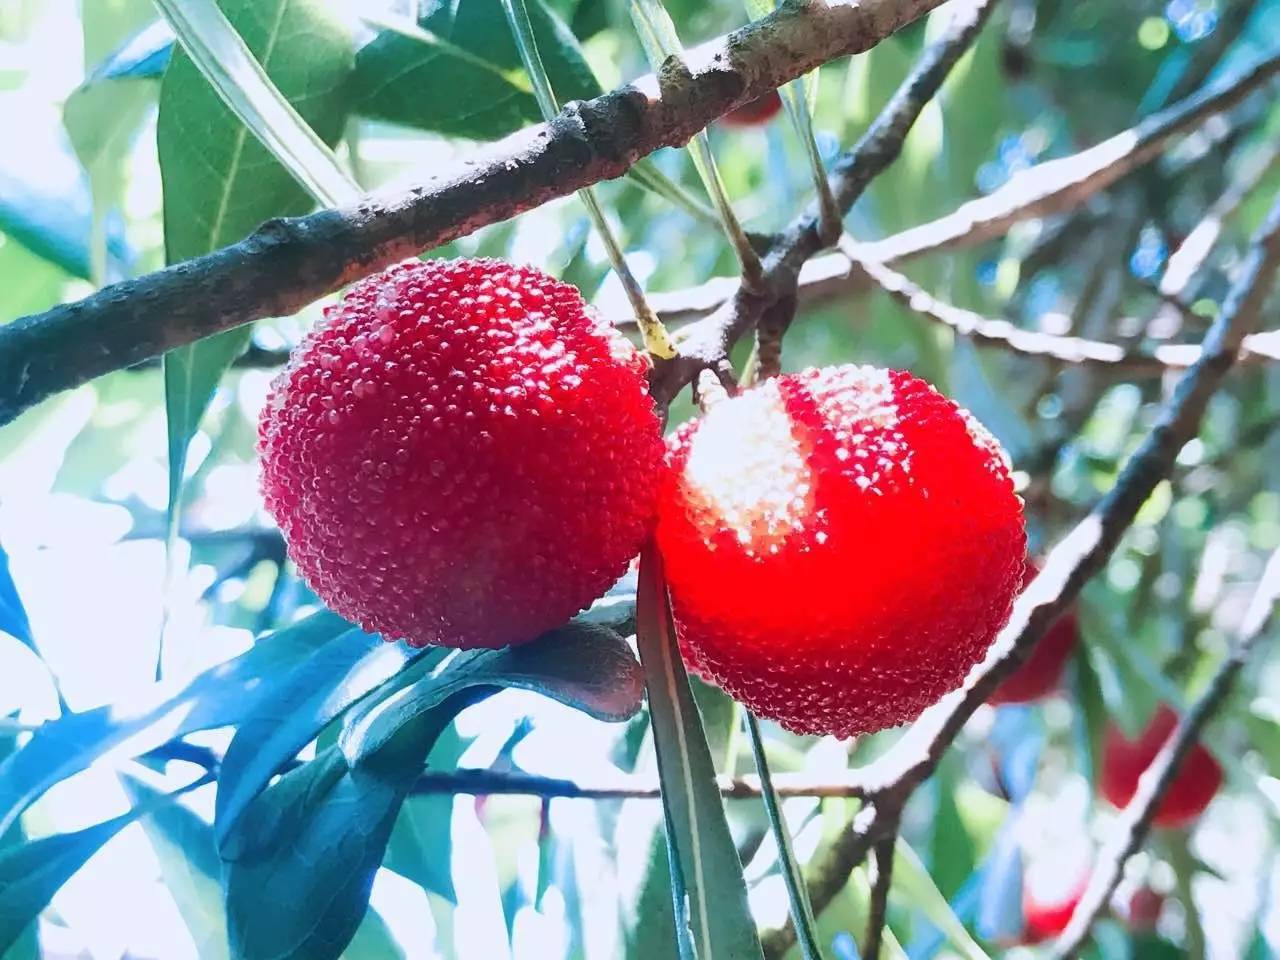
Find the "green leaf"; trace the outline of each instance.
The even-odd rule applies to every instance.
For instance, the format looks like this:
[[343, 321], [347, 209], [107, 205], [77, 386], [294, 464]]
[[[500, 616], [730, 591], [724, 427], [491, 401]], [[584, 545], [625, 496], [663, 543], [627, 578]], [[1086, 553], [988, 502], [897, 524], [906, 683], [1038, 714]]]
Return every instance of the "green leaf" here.
[[471, 651], [453, 660], [443, 670], [397, 692], [358, 717], [343, 732], [338, 743], [353, 765], [369, 762], [394, 741], [399, 732], [451, 696], [473, 688], [487, 686], [524, 689], [536, 692], [603, 720], [623, 721], [640, 709], [642, 680], [638, 664], [623, 640], [612, 631], [594, 624], [573, 621], [528, 643], [498, 650]]
[[194, 812], [179, 803], [159, 803], [163, 795], [137, 778], [126, 776], [123, 782], [137, 805], [147, 805], [151, 812], [140, 821], [156, 854], [165, 886], [175, 902], [192, 937], [200, 960], [224, 960], [229, 957], [226, 917], [220, 886], [221, 864], [217, 854], [212, 828]]
[[[439, 5], [415, 27], [385, 18], [373, 21], [377, 25], [393, 24], [357, 53], [353, 82], [357, 111], [363, 115], [421, 129], [479, 140], [493, 140], [542, 118], [510, 32], [501, 26], [506, 21], [499, 0], [457, 1]], [[550, 80], [560, 100], [593, 98], [602, 92], [570, 29], [539, 0], [526, 0], [536, 41]]]
[[436, 672], [365, 708], [334, 746], [304, 766], [288, 772], [251, 802], [222, 850], [228, 862], [225, 878], [233, 953], [235, 957], [303, 956], [317, 960], [338, 956], [365, 914], [372, 878], [383, 858], [396, 818], [434, 743], [460, 709], [497, 688], [512, 686], [536, 691], [603, 718], [621, 719], [638, 709], [640, 697], [639, 669], [622, 639], [602, 628], [572, 623], [519, 647], [461, 653]]
[[951, 900], [975, 868], [975, 855], [973, 839], [966, 828], [957, 805], [956, 790], [960, 782], [954, 756], [947, 755], [941, 762], [934, 777], [935, 806], [932, 821], [932, 832], [930, 840], [930, 863], [932, 875], [943, 896]]
[[[268, 218], [305, 213], [313, 206], [312, 195], [295, 179], [299, 166], [284, 167], [219, 96], [185, 50], [175, 50], [161, 86], [156, 138], [163, 182], [166, 258], [170, 264], [186, 260], [241, 239]], [[235, 78], [250, 76], [257, 81], [254, 101], [272, 100], [271, 84], [324, 144], [336, 143], [344, 129], [349, 106], [347, 81], [354, 62], [350, 35], [319, 0], [223, 0], [222, 10], [252, 57], [238, 56], [228, 72]], [[224, 372], [249, 343], [250, 329], [247, 325], [170, 352], [164, 360], [170, 482], [168, 523], [176, 530], [188, 446]], [[279, 108], [252, 129], [260, 135], [275, 129], [275, 138], [297, 141], [308, 138], [298, 125], [279, 120]], [[345, 196], [337, 173], [314, 171], [303, 179], [324, 195]], [[210, 60], [237, 45], [220, 30], [220, 36], [183, 36], [184, 43], [220, 43], [218, 50], [205, 50]], [[197, 8], [184, 3], [168, 5], [190, 16]], [[271, 82], [267, 85], [252, 67], [254, 58]]]
[[1108, 719], [1100, 682], [1092, 664], [1087, 639], [1083, 638], [1073, 655], [1073, 678], [1074, 700], [1078, 707], [1075, 716], [1075, 729], [1077, 748], [1083, 760], [1083, 771], [1092, 786], [1099, 782], [1102, 752]]
[[371, 909], [367, 911], [355, 934], [342, 954], [343, 960], [396, 960], [405, 956], [404, 950], [395, 939], [386, 923], [376, 911]]
[[633, 903], [628, 905], [624, 914], [625, 960], [675, 960], [680, 956], [674, 923], [671, 875], [667, 845], [661, 824], [655, 824], [649, 846], [649, 852]]
[[677, 916], [677, 933], [687, 929], [698, 956], [704, 959], [762, 957], [762, 951], [748, 905], [741, 864], [730, 834], [715, 777], [715, 770], [684, 666], [678, 650], [659, 555], [650, 547], [642, 554], [637, 603], [637, 639], [644, 669], [670, 848], [675, 851], [677, 869], [671, 870], [675, 900], [684, 916]]
[[335, 636], [282, 681], [269, 699], [260, 701], [256, 709], [245, 717], [229, 747], [220, 768], [214, 832], [221, 845], [242, 812], [276, 772], [289, 761], [329, 723], [351, 705], [400, 672], [405, 665], [427, 653], [427, 661], [437, 664], [445, 655], [444, 649], [416, 650], [404, 644], [385, 642], [381, 637], [353, 628]]
[[935, 883], [917, 855], [904, 839], [899, 838], [894, 850], [893, 882], [889, 895], [906, 906], [923, 914], [931, 924], [944, 934], [957, 953], [968, 960], [989, 960], [988, 955], [971, 936]]
[[172, 684], [157, 684], [127, 704], [111, 705], [64, 716], [41, 726], [22, 749], [0, 764], [0, 837], [29, 805], [54, 784], [84, 770], [110, 752], [119, 757], [140, 755], [188, 732], [233, 724], [273, 697], [278, 683], [298, 664], [335, 635], [351, 628], [349, 624], [329, 612], [322, 612], [259, 640], [252, 649], [195, 677], [189, 684], [175, 691]]

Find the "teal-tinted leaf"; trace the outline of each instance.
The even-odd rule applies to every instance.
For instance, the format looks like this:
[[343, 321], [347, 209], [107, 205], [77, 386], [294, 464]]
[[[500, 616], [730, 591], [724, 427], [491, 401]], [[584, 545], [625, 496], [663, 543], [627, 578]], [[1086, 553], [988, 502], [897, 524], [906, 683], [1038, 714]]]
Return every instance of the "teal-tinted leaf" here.
[[0, 764], [0, 836], [47, 788], [83, 770], [113, 750], [121, 756], [135, 756], [158, 747], [171, 739], [192, 731], [233, 724], [274, 695], [276, 682], [335, 635], [351, 628], [349, 624], [332, 614], [325, 611], [259, 640], [252, 649], [199, 675], [176, 692], [171, 684], [156, 684], [149, 692], [122, 706], [110, 705], [62, 717], [41, 726], [22, 749]]
[[[388, 644], [379, 637], [353, 628], [335, 636], [278, 684], [270, 699], [260, 700], [256, 709], [245, 717], [228, 749], [220, 768], [215, 822], [217, 839], [221, 844], [243, 810], [277, 772], [325, 727], [348, 707], [398, 673], [408, 663], [424, 654], [404, 644]], [[445, 652], [435, 648], [428, 652], [428, 659], [437, 663]]]
[[[0, 231], [37, 256], [55, 265], [70, 276], [86, 280], [91, 276], [90, 254], [87, 239], [90, 234], [90, 202], [86, 190], [78, 188], [70, 195], [53, 192], [45, 185], [30, 183], [0, 168]], [[125, 245], [115, 236], [111, 245], [112, 255], [121, 260], [127, 259]]]
[[370, 909], [366, 913], [355, 934], [343, 952], [343, 960], [396, 960], [405, 956], [404, 951], [394, 937], [386, 923], [377, 911]]
[[642, 555], [637, 602], [637, 638], [644, 669], [670, 847], [676, 853], [676, 869], [671, 870], [676, 905], [685, 916], [676, 915], [677, 931], [687, 930], [698, 957], [761, 958], [762, 951], [748, 905], [743, 871], [727, 824], [707, 741], [676, 642], [659, 555], [651, 547]]
[[476, 687], [518, 688], [536, 692], [603, 720], [625, 720], [640, 708], [642, 682], [638, 664], [624, 641], [611, 630], [592, 624], [573, 621], [526, 644], [503, 649], [471, 652], [452, 660], [444, 670], [401, 690], [361, 716], [343, 731], [339, 744], [353, 765], [363, 763], [377, 756], [407, 726], [451, 696]]
[[229, 866], [224, 874], [233, 957], [302, 956], [318, 960], [339, 955], [364, 916], [374, 873], [383, 860], [393, 826], [433, 744], [460, 708], [492, 691], [507, 686], [533, 690], [599, 717], [621, 719], [638, 709], [640, 697], [639, 669], [625, 643], [615, 634], [597, 626], [571, 623], [516, 648], [464, 652], [445, 663], [439, 670], [361, 709], [343, 732], [338, 744], [303, 766], [284, 775], [251, 802], [221, 848]]
[[127, 814], [74, 833], [54, 835], [5, 848], [0, 854], [0, 951], [6, 950], [37, 917], [57, 891], [109, 840], [137, 817], [136, 810]]
[[97, 851], [123, 828], [141, 816], [171, 802], [179, 795], [208, 781], [202, 778], [172, 794], [162, 795], [118, 817], [73, 833], [59, 834], [5, 847], [0, 852], [0, 951], [7, 950], [39, 914], [53, 896]]
[[192, 937], [200, 960], [225, 960], [229, 957], [226, 918], [220, 886], [221, 864], [217, 856], [212, 827], [187, 807], [177, 803], [159, 803], [163, 795], [136, 778], [125, 777], [124, 782], [136, 804], [147, 805], [152, 812], [142, 818], [141, 823], [156, 854], [165, 886], [175, 902]]
[[668, 847], [662, 828], [659, 824], [653, 832], [649, 847], [649, 852], [633, 903], [626, 905], [624, 917], [625, 960], [677, 960], [680, 956], [674, 921], [671, 876]]
[[144, 79], [159, 80], [170, 60], [174, 45], [172, 30], [165, 21], [157, 21], [139, 31], [119, 46], [98, 65], [87, 79], [87, 84], [95, 84], [118, 79]]
[[[425, 889], [451, 902], [456, 899], [451, 870], [451, 838], [453, 795], [443, 793], [432, 793], [412, 796], [405, 802], [394, 825], [383, 862], [383, 866], [418, 884]], [[451, 725], [438, 739], [429, 757], [428, 766], [444, 770], [454, 769], [469, 741], [461, 738]]]
[[[20, 932], [7, 950], [0, 948], [0, 960], [40, 960], [40, 951], [38, 937], [38, 925], [32, 921]], [[0, 836], [0, 856], [5, 849], [18, 847], [26, 843], [27, 839], [21, 823], [15, 823], [8, 831]], [[15, 735], [0, 733], [0, 761], [10, 755], [14, 746]]]
[[[354, 78], [357, 111], [363, 115], [421, 129], [476, 139], [496, 139], [542, 117], [525, 73], [498, 0], [467, 0], [439, 5], [419, 23], [421, 30], [385, 30], [358, 53]], [[592, 98], [602, 91], [569, 28], [539, 0], [526, 3], [542, 60], [559, 100]]]
[[[166, 258], [172, 264], [239, 240], [270, 217], [302, 214], [312, 207], [312, 196], [231, 111], [185, 51], [175, 51], [161, 85], [157, 141], [163, 184]], [[325, 144], [336, 143], [344, 129], [348, 108], [347, 81], [353, 61], [350, 35], [319, 0], [223, 0], [221, 9], [280, 94]], [[249, 344], [250, 331], [244, 326], [172, 351], [164, 360], [170, 482], [170, 526], [176, 526], [188, 446], [220, 380], [234, 358]]]
[[34, 649], [34, 642], [27, 614], [19, 596], [10, 572], [8, 555], [0, 545], [0, 630], [7, 633]]

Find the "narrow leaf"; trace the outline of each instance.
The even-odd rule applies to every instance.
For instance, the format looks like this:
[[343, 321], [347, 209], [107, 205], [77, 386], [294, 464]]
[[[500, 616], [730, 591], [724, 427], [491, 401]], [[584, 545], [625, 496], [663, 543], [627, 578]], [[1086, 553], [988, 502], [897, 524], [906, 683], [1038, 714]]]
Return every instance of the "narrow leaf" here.
[[[256, 709], [245, 717], [229, 747], [220, 767], [215, 823], [218, 842], [222, 842], [242, 812], [276, 772], [288, 762], [333, 719], [425, 652], [402, 644], [387, 644], [382, 638], [353, 628], [334, 637], [281, 682], [270, 699], [260, 701]], [[446, 654], [441, 649], [426, 650], [428, 661], [437, 662]]]
[[[354, 60], [349, 33], [318, 0], [222, 0], [221, 10], [210, 0], [165, 0], [163, 7], [185, 46], [172, 57], [161, 87], [157, 139], [164, 194], [166, 260], [175, 264], [239, 240], [268, 218], [305, 213], [318, 200], [329, 205], [355, 197], [357, 192], [324, 145], [337, 142], [344, 128], [349, 107], [347, 82]], [[164, 360], [170, 484], [169, 521], [171, 533], [177, 530], [188, 448], [221, 377], [249, 342], [251, 331], [247, 325], [170, 352]]]
[[938, 889], [920, 859], [906, 841], [900, 838], [895, 847], [893, 873], [894, 882], [890, 892], [890, 896], [919, 911], [938, 929], [943, 933], [957, 953], [968, 960], [991, 960], [968, 932], [964, 925], [956, 916], [947, 900]]
[[259, 640], [249, 652], [201, 673], [185, 686], [177, 689], [171, 684], [158, 684], [126, 704], [110, 705], [64, 716], [40, 726], [23, 748], [0, 763], [0, 837], [27, 807], [54, 784], [86, 769], [111, 752], [120, 757], [140, 755], [188, 732], [233, 724], [273, 697], [277, 684], [296, 666], [337, 633], [350, 629], [350, 624], [325, 611]]
[[0, 630], [11, 635], [34, 650], [34, 641], [28, 616], [23, 605], [10, 572], [8, 555], [0, 545]]
[[758, 958], [763, 955], [750, 910], [740, 862], [729, 831], [706, 738], [677, 646], [659, 554], [649, 546], [642, 555], [637, 603], [637, 638], [644, 670], [670, 846], [675, 850], [677, 869], [672, 871], [677, 903], [677, 926], [687, 926], [699, 958]]

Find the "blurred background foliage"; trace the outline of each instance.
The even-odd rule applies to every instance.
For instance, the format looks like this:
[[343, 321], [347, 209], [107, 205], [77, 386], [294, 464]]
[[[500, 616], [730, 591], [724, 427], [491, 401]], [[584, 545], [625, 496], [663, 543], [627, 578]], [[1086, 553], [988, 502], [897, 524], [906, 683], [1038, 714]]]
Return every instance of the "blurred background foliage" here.
[[[256, 495], [255, 418], [280, 354], [317, 320], [321, 305], [190, 350], [166, 375], [158, 363], [116, 373], [48, 401], [0, 433], [0, 758], [24, 746], [32, 726], [109, 703], [106, 726], [152, 708], [158, 668], [170, 690], [252, 647], [257, 633], [290, 624], [317, 604], [290, 566]], [[1061, 693], [1037, 705], [983, 710], [908, 812], [888, 920], [904, 956], [971, 956], [1020, 950], [1022, 889], [1038, 873], [1074, 884], [1112, 814], [1093, 792], [1100, 733], [1108, 720], [1136, 731], [1160, 700], [1185, 706], [1219, 662], [1266, 554], [1280, 543], [1280, 370], [1258, 363], [1239, 370], [1080, 606], [1083, 640]], [[240, 238], [266, 217], [308, 211], [314, 202], [226, 110], [145, 0], [0, 0], [0, 323]], [[1037, 163], [1080, 150], [1280, 47], [1280, 2], [1007, 0], [910, 134], [901, 157], [858, 203], [845, 223], [857, 239], [879, 239], [946, 213]], [[657, 802], [413, 795], [395, 820], [368, 913], [346, 957], [674, 957]], [[1268, 163], [1182, 296], [1196, 318], [1208, 321], [1280, 181], [1273, 158], [1280, 117], [1273, 85], [1202, 127], [1105, 193], [1058, 217], [1021, 223], [1000, 240], [916, 259], [906, 271], [934, 295], [1019, 326], [1132, 344], [1198, 340], [1203, 324], [1162, 325], [1160, 282], [1170, 254], [1247, 169]], [[539, 117], [497, 1], [226, 0], [221, 5], [280, 88], [365, 189], [412, 181]], [[912, 369], [970, 408], [1003, 442], [1019, 473], [1034, 548], [1051, 543], [1107, 490], [1172, 384], [978, 348], [874, 293], [855, 291], [802, 306], [783, 353], [786, 369], [854, 361]], [[93, 763], [47, 792], [0, 843], [64, 833], [74, 838], [53, 900], [4, 957], [222, 957], [229, 951], [209, 785], [162, 806], [147, 799], [191, 778], [183, 757], [161, 756], [121, 777], [117, 764]], [[1190, 954], [1259, 958], [1280, 953], [1280, 658], [1253, 667], [1207, 740], [1227, 772], [1227, 786], [1191, 835], [1163, 834], [1131, 867], [1121, 895], [1147, 885], [1169, 898], [1153, 931], [1136, 932], [1118, 918], [1101, 922], [1092, 956], [1141, 958]], [[643, 717], [612, 726], [523, 691], [465, 709], [434, 745], [432, 767], [496, 768], [589, 782], [654, 767]], [[724, 237], [629, 178], [599, 188], [635, 271], [650, 291], [675, 291], [737, 270]], [[607, 317], [628, 317], [627, 303], [578, 200], [569, 197], [431, 252], [433, 256], [488, 255], [532, 263], [579, 286]], [[551, 78], [562, 98], [589, 96], [647, 70], [624, 4], [608, 0], [530, 2]], [[711, 128], [716, 158], [736, 210], [749, 230], [776, 231], [812, 196], [805, 151], [783, 117], [758, 129]], [[813, 114], [820, 151], [829, 161], [863, 131], [945, 19], [935, 14], [860, 56], [823, 67]], [[760, 803], [733, 799], [727, 806], [760, 923], [779, 924], [787, 906]], [[897, 731], [843, 745], [768, 729], [775, 770], [835, 774], [884, 750]], [[198, 691], [210, 722], [180, 742], [221, 755], [240, 721], [251, 678]], [[796, 798], [784, 805], [804, 860], [857, 809], [853, 801]], [[868, 896], [862, 868], [818, 924], [833, 957], [850, 958]], [[737, 0], [669, 0], [666, 4], [687, 44], [745, 22]], [[724, 697], [698, 689], [713, 755], [726, 771], [750, 771]], [[686, 153], [664, 149], [651, 165], [698, 196], [702, 190]], [[325, 752], [342, 721], [319, 716], [303, 747], [303, 758]], [[280, 907], [266, 897], [239, 908], [272, 923]], [[428, 46], [410, 30], [414, 14], [448, 45]], [[26, 873], [0, 858], [0, 891]], [[177, 716], [147, 750], [186, 732]], [[268, 680], [293, 663], [256, 666]]]

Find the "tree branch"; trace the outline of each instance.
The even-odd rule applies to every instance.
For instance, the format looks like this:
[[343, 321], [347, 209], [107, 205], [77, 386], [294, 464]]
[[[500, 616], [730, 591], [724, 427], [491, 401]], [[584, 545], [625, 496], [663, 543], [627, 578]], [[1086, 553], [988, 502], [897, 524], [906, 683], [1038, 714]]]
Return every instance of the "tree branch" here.
[[[712, 314], [682, 330], [677, 340], [679, 356], [656, 364], [650, 388], [658, 405], [663, 408], [704, 369], [724, 370], [731, 347], [775, 304], [784, 303], [796, 293], [800, 272], [805, 263], [822, 249], [837, 243], [838, 235], [822, 236], [822, 214], [816, 201], [789, 226], [769, 250], [760, 283], [750, 288], [735, 282], [732, 293]], [[931, 101], [958, 60], [970, 46], [989, 15], [995, 0], [966, 0], [956, 12], [944, 36], [925, 51], [918, 63], [856, 145], [837, 160], [830, 175], [831, 192], [842, 215], [846, 214], [871, 181], [894, 161], [920, 112]]]
[[[1235, 78], [1169, 108], [1091, 148], [1035, 166], [1016, 175], [1002, 187], [938, 219], [863, 246], [861, 257], [888, 265], [956, 247], [975, 245], [1005, 234], [1016, 222], [1053, 215], [1077, 207], [1153, 158], [1174, 138], [1204, 122], [1207, 118], [1238, 103], [1280, 71], [1280, 57], [1272, 57]], [[865, 288], [867, 277], [840, 252], [813, 257], [801, 270], [796, 291], [802, 304], [844, 296]], [[658, 313], [668, 325], [697, 320], [720, 309], [739, 290], [736, 278], [715, 277], [695, 287], [649, 295]], [[615, 319], [621, 327], [634, 323], [629, 316]]]
[[[927, 710], [888, 753], [850, 776], [863, 784], [867, 802], [874, 811], [871, 825], [853, 821], [812, 866], [813, 874], [825, 882], [810, 889], [815, 912], [819, 912], [832, 900], [866, 852], [866, 838], [876, 821], [890, 822], [916, 788], [928, 778], [971, 715], [984, 703], [1002, 679], [1013, 672], [1047, 630], [1076, 598], [1086, 581], [1101, 568], [1155, 487], [1170, 474], [1179, 450], [1196, 434], [1211, 395], [1220, 387], [1238, 357], [1244, 337], [1258, 325], [1262, 307], [1280, 261], [1280, 199], [1251, 243], [1249, 254], [1204, 342], [1200, 357], [1178, 383], [1165, 410], [1124, 467], [1113, 489], [1047, 556], [1041, 572], [1016, 600], [1010, 620], [992, 645], [985, 660], [971, 672], [964, 685]], [[767, 932], [768, 956], [780, 956], [795, 937], [789, 926]]]
[[1141, 846], [1149, 830], [1156, 811], [1173, 782], [1181, 764], [1213, 714], [1221, 707], [1257, 643], [1264, 633], [1280, 594], [1280, 549], [1271, 555], [1229, 655], [1214, 674], [1206, 690], [1181, 719], [1155, 759], [1141, 777], [1134, 797], [1121, 813], [1068, 925], [1055, 945], [1052, 956], [1063, 960], [1075, 956], [1082, 946], [1093, 924], [1104, 909], [1120, 880], [1125, 863]]
[[[841, 249], [855, 265], [866, 273], [877, 286], [907, 310], [947, 327], [981, 344], [1003, 348], [1025, 356], [1040, 357], [1065, 363], [1102, 365], [1129, 373], [1162, 374], [1165, 370], [1190, 368], [1201, 355], [1201, 346], [1192, 344], [1163, 344], [1150, 351], [1133, 350], [1120, 345], [1080, 337], [1050, 334], [1018, 328], [1007, 321], [992, 319], [937, 299], [903, 275], [882, 264], [864, 259], [859, 246], [850, 240], [841, 244]], [[1240, 362], [1280, 360], [1280, 331], [1249, 334], [1242, 342]]]
[[291, 314], [312, 301], [391, 264], [600, 181], [618, 177], [642, 157], [662, 147], [680, 145], [728, 110], [758, 97], [837, 57], [864, 51], [939, 4], [942, 0], [827, 0], [821, 3], [788, 3], [770, 15], [687, 52], [683, 61], [669, 60], [660, 71], [589, 101], [568, 104], [557, 118], [501, 140], [451, 172], [435, 175], [406, 192], [370, 196], [355, 205], [298, 218], [270, 220], [242, 242], [146, 276], [110, 286], [77, 303], [65, 304], [0, 328], [0, 426], [46, 396], [202, 338], [264, 317]]
[[896, 820], [874, 844], [876, 876], [871, 892], [867, 929], [862, 955], [867, 960], [879, 960], [884, 927], [886, 919], [888, 896], [892, 881], [892, 873], [898, 828]]

